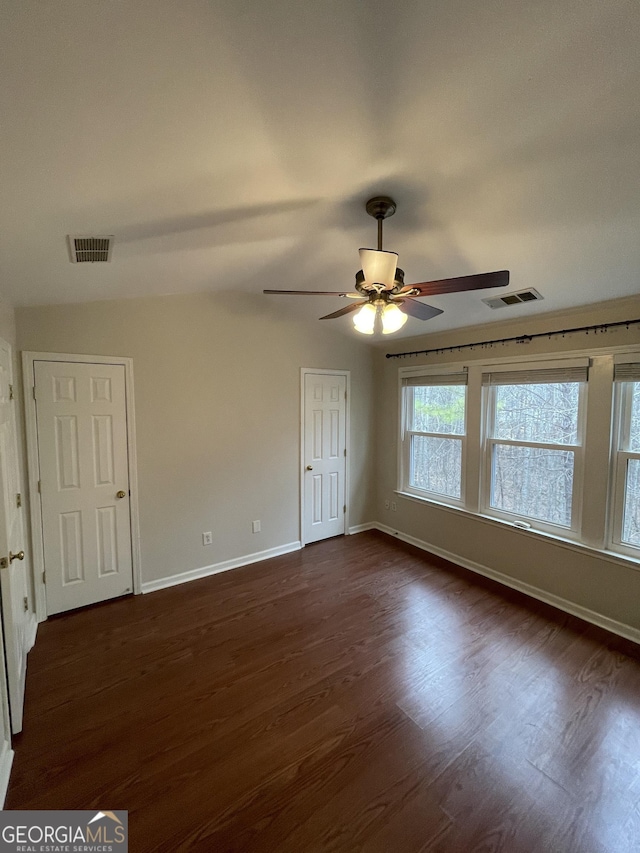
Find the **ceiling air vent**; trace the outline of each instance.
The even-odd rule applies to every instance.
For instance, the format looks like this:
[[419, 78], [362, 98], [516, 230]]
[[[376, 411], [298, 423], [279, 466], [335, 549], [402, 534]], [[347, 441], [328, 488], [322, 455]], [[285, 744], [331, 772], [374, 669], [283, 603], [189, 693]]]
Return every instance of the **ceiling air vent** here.
[[523, 291], [509, 293], [502, 296], [482, 299], [483, 302], [493, 309], [505, 307], [533, 301], [542, 300], [543, 296], [535, 289], [521, 290]]
[[69, 235], [68, 239], [71, 263], [94, 263], [109, 262], [111, 259], [111, 255], [114, 238], [113, 236], [75, 236]]

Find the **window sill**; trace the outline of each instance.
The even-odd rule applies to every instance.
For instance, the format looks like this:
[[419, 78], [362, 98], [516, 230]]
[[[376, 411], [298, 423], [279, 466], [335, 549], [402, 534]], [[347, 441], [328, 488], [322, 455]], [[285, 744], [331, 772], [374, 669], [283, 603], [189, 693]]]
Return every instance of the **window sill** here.
[[534, 528], [525, 528], [516, 523], [478, 512], [474, 512], [462, 507], [456, 506], [398, 490], [394, 493], [405, 499], [424, 505], [430, 506], [456, 514], [461, 514], [470, 518], [479, 520], [483, 523], [500, 528], [509, 528], [534, 539], [545, 539], [558, 546], [580, 553], [585, 553], [626, 568], [640, 571], [640, 559], [625, 555], [606, 549], [599, 549], [581, 542]]

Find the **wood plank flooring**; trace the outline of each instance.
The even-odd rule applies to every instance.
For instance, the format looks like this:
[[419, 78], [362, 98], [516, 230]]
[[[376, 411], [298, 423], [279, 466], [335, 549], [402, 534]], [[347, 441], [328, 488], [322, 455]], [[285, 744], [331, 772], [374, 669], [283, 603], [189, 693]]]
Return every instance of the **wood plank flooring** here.
[[251, 852], [366, 851], [393, 853], [472, 851], [519, 853], [623, 853], [640, 850], [640, 659], [637, 646], [376, 532], [320, 542], [293, 554], [144, 596], [126, 598], [53, 619], [42, 625], [29, 660], [24, 733], [15, 739], [16, 756], [6, 807], [10, 809], [129, 809], [131, 851], [247, 851]]

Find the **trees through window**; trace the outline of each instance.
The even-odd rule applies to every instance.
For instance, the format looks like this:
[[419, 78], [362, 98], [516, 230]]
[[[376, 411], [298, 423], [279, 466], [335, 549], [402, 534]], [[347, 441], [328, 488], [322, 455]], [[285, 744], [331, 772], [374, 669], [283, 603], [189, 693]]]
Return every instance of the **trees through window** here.
[[488, 477], [489, 505], [495, 510], [568, 528], [572, 527], [572, 513], [575, 480], [576, 454], [579, 450], [578, 435], [580, 400], [580, 382], [535, 382], [519, 384], [499, 384], [499, 377], [488, 389], [490, 419], [487, 442], [490, 470]]
[[462, 464], [465, 428], [466, 388], [466, 375], [458, 377], [441, 377], [438, 384], [426, 385], [427, 379], [422, 380], [423, 384], [407, 387], [405, 391], [407, 428], [406, 433], [406, 466], [408, 474], [408, 488], [420, 492], [425, 492], [459, 501], [462, 496]]

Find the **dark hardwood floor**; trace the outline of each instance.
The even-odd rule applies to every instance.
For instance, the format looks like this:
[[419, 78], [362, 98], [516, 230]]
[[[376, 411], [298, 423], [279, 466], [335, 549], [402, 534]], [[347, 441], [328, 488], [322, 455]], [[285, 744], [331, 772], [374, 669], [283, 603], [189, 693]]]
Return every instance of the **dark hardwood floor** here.
[[145, 596], [127, 598], [60, 617], [43, 624], [29, 660], [24, 733], [15, 739], [16, 756], [6, 807], [10, 809], [129, 809], [130, 850], [306, 853], [310, 851], [505, 851], [509, 853], [622, 853], [640, 850], [640, 659], [637, 646], [376, 532], [322, 542], [293, 554]]

